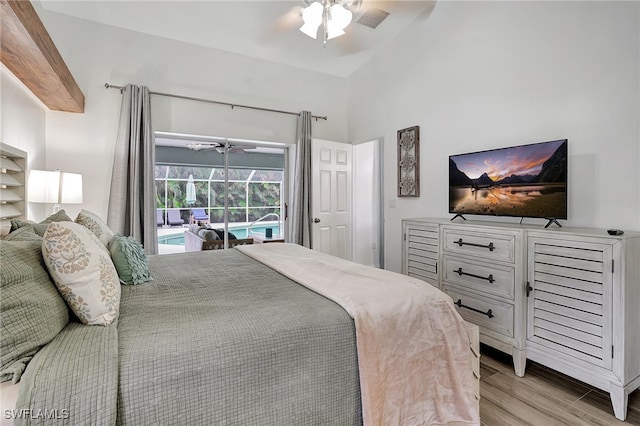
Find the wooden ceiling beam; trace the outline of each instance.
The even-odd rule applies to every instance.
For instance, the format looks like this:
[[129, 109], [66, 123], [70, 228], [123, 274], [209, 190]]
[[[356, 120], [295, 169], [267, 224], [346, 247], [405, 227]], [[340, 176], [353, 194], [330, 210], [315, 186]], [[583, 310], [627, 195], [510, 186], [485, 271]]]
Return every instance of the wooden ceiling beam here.
[[1, 31], [0, 36], [0, 61], [51, 110], [80, 113], [84, 112], [84, 96], [32, 5], [30, 1], [18, 0], [0, 0]]

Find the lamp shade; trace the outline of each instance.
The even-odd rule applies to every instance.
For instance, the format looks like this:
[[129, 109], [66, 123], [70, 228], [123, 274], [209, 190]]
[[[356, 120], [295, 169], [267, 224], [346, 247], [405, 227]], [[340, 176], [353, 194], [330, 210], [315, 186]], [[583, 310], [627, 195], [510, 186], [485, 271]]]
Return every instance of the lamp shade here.
[[59, 196], [60, 178], [60, 172], [55, 171], [35, 170], [31, 170], [29, 174], [28, 183], [28, 198], [29, 202], [42, 203], [58, 203]]
[[60, 185], [61, 191], [59, 204], [81, 204], [83, 201], [83, 194], [82, 175], [76, 173], [62, 172], [60, 178]]
[[83, 202], [82, 191], [82, 175], [77, 173], [61, 172], [58, 170], [53, 171], [39, 170], [31, 170], [29, 174], [28, 187], [28, 201], [38, 203], [67, 204], [79, 204]]

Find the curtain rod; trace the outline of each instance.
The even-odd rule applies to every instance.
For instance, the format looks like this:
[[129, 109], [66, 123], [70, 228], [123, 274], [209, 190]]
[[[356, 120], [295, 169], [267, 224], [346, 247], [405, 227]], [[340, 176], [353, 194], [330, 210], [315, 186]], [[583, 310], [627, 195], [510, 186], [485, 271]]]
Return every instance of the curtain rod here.
[[[195, 101], [229, 106], [232, 109], [237, 107], [240, 108], [250, 109], [269, 112], [299, 116], [299, 113], [288, 111], [265, 108], [245, 105], [224, 102], [206, 99], [166, 93], [150, 91], [149, 93], [152, 95], [162, 96]], [[108, 83], [105, 83], [105, 88], [110, 89], [118, 89], [122, 92], [125, 88], [122, 86], [112, 85]], [[316, 121], [321, 120], [327, 120], [327, 116], [319, 116], [311, 115]]]

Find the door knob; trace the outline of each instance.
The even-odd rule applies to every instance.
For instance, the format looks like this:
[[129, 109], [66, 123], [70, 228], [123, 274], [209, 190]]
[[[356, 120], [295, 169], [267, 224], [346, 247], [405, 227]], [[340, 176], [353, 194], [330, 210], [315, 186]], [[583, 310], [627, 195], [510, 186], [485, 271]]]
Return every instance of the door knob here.
[[318, 218], [314, 218], [313, 221], [315, 223], [319, 223], [322, 221]]

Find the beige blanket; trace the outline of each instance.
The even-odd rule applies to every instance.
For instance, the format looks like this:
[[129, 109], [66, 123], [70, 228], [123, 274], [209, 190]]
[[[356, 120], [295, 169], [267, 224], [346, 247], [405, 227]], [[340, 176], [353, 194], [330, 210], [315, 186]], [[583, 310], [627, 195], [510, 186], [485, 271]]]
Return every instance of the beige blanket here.
[[469, 339], [463, 319], [458, 315], [450, 298], [439, 290], [421, 281], [402, 275], [357, 264], [291, 244], [262, 244], [237, 247], [237, 249], [295, 281], [341, 305], [352, 317], [355, 323], [361, 387], [364, 425], [480, 425], [469, 358]]

